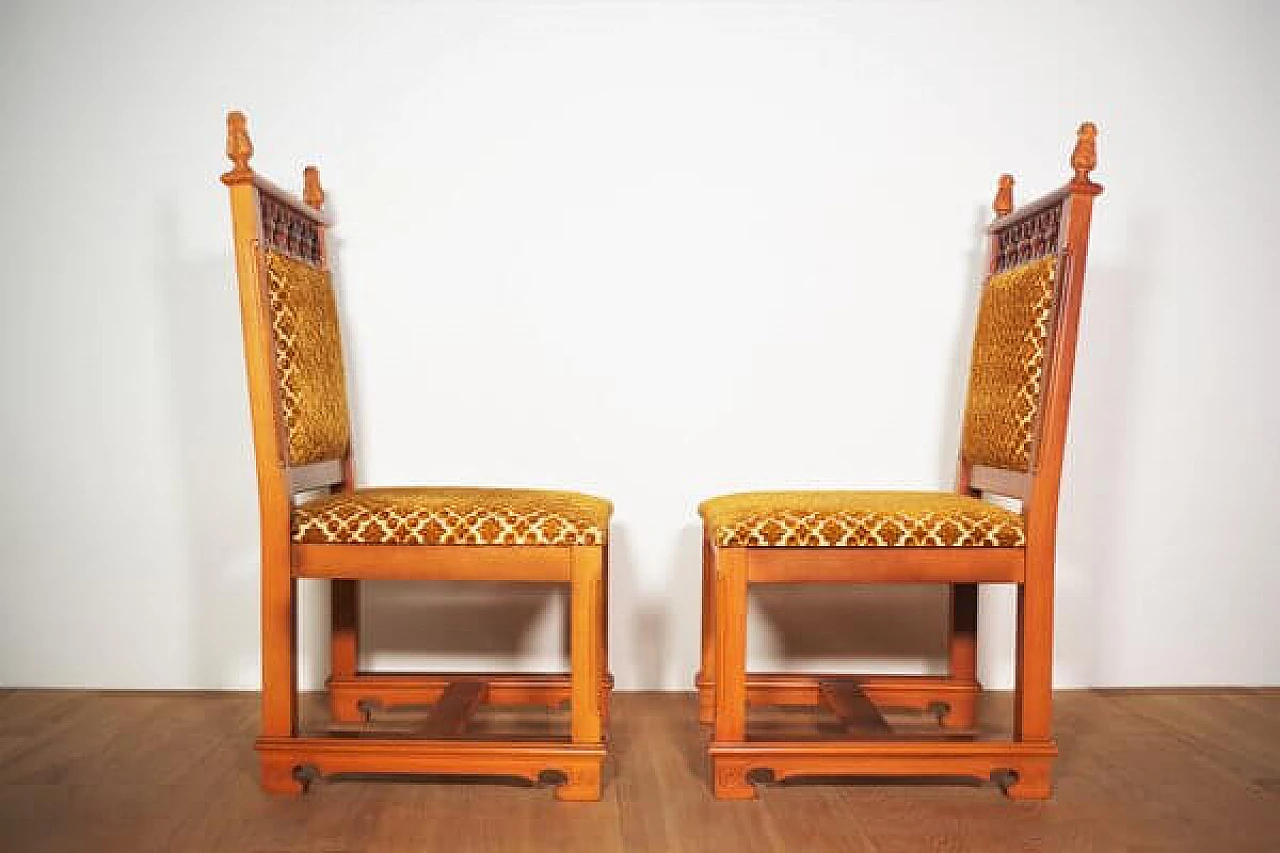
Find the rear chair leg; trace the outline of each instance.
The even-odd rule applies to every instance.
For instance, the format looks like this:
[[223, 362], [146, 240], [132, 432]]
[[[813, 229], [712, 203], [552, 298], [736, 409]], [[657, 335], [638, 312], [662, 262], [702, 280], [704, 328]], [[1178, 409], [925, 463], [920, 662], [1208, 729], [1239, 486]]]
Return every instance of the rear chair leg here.
[[[331, 598], [330, 610], [331, 622], [331, 677], [335, 679], [348, 679], [354, 677], [358, 670], [359, 630], [359, 595], [358, 581], [350, 579], [335, 579], [330, 582]], [[363, 721], [365, 717], [358, 698], [348, 696], [344, 699], [331, 692], [329, 699], [330, 715], [335, 722], [356, 723]]]
[[702, 611], [700, 668], [695, 681], [698, 697], [698, 717], [701, 724], [713, 724], [715, 716], [715, 602], [716, 590], [714, 572], [714, 549], [704, 535], [702, 546]]
[[[949, 647], [949, 664], [950, 678], [958, 682], [976, 683], [978, 586], [973, 583], [951, 584]], [[976, 724], [976, 692], [956, 696], [947, 700], [948, 710], [940, 721], [945, 728], [972, 729]]]
[[[1023, 742], [1051, 743], [1052, 719], [1053, 590], [1052, 572], [1029, 562], [1026, 581], [1018, 587], [1017, 618], [1017, 670], [1015, 700], [1014, 739]], [[1041, 761], [1024, 763], [1015, 768], [1019, 779], [1007, 789], [1007, 794], [1013, 799], [1047, 799], [1051, 794], [1051, 758]]]
[[[297, 582], [290, 574], [288, 563], [272, 561], [270, 553], [263, 556], [261, 612], [262, 651], [261, 735], [265, 738], [291, 738], [297, 735], [296, 642], [296, 602]], [[294, 762], [281, 760], [278, 756], [264, 756], [261, 760], [261, 783], [264, 790], [272, 793], [297, 794], [302, 792], [304, 785], [293, 776]]]

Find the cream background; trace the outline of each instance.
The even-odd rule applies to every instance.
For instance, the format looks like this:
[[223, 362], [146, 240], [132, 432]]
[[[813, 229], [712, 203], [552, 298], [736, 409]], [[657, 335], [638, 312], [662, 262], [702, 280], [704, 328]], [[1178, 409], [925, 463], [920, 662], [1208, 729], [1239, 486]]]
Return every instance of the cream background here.
[[[0, 219], [4, 488], [0, 528], [0, 685], [246, 688], [257, 682], [255, 502], [223, 171], [223, 112], [246, 110], [264, 174], [298, 186], [303, 163], [317, 162], [341, 226], [336, 232], [362, 478], [367, 484], [470, 483], [584, 488], [615, 499], [612, 665], [621, 688], [686, 689], [696, 666], [699, 610], [697, 500], [719, 492], [759, 487], [948, 485], [954, 456], [983, 222], [998, 172], [1014, 171], [1022, 200], [1062, 182], [1077, 122], [1097, 121], [1103, 195], [1097, 211], [1061, 520], [1057, 681], [1063, 685], [1280, 684], [1280, 551], [1277, 234], [1280, 15], [1275, 4], [671, 2], [7, 3], [0, 7]], [[562, 662], [560, 598], [548, 591], [379, 586], [368, 593], [370, 665], [535, 668]], [[773, 592], [754, 601], [751, 654], [758, 667], [936, 668], [942, 624], [935, 590]], [[984, 593], [982, 675], [994, 686], [1009, 685], [1010, 596]], [[322, 671], [323, 589], [307, 589], [308, 684]]]

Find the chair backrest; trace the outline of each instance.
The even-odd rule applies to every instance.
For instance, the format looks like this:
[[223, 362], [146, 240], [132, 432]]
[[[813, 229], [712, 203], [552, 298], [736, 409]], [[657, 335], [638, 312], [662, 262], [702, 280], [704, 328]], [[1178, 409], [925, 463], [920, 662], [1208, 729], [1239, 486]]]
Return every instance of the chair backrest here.
[[265, 520], [269, 504], [273, 518], [287, 517], [287, 506], [294, 492], [329, 487], [350, 488], [353, 477], [350, 442], [350, 423], [338, 317], [325, 242], [327, 221], [322, 209], [324, 196], [315, 167], [304, 169], [304, 191], [301, 199], [268, 181], [248, 166], [253, 150], [244, 115], [234, 111], [227, 116], [227, 154], [234, 167], [220, 177], [231, 193], [232, 220], [259, 487]]
[[973, 350], [960, 453], [958, 490], [995, 493], [1022, 499], [1028, 516], [1055, 521], [1093, 199], [1103, 190], [1088, 177], [1096, 165], [1096, 127], [1090, 123], [1081, 124], [1070, 162], [1075, 174], [1065, 186], [1019, 208], [1013, 206], [1011, 175], [1002, 175], [993, 208], [997, 217], [988, 228], [990, 243], [989, 271], [983, 284]]

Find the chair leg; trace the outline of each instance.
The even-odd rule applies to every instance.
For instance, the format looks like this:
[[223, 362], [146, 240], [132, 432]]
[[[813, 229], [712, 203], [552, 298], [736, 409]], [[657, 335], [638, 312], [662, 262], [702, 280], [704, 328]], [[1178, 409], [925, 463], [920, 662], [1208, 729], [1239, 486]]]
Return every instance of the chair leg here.
[[715, 556], [716, 606], [715, 636], [716, 642], [715, 713], [714, 742], [741, 742], [745, 736], [746, 706], [746, 689], [745, 656], [747, 588], [745, 548], [718, 549]]
[[599, 656], [600, 686], [600, 708], [602, 724], [602, 734], [607, 736], [611, 699], [611, 679], [609, 665], [609, 560], [607, 544], [601, 550], [601, 586]]
[[262, 735], [270, 737], [290, 737], [296, 735], [296, 601], [297, 581], [289, 575], [288, 565], [264, 567], [262, 590]]
[[715, 607], [716, 589], [714, 571], [714, 549], [704, 535], [702, 546], [702, 611], [700, 668], [695, 680], [698, 696], [698, 711], [700, 724], [712, 724], [715, 714], [715, 672], [716, 668], [715, 647]]
[[[359, 581], [348, 579], [336, 579], [331, 581], [331, 634], [330, 638], [331, 654], [331, 677], [338, 679], [348, 679], [354, 677], [358, 670], [359, 630]], [[359, 722], [363, 717], [356, 697], [346, 693], [341, 694], [331, 693], [329, 700], [331, 718], [337, 722]]]
[[[973, 583], [951, 584], [949, 648], [949, 676], [956, 682], [976, 683], [978, 586]], [[941, 723], [948, 728], [972, 729], [976, 722], [976, 694], [963, 694], [950, 701], [950, 707]]]
[[[1017, 618], [1017, 665], [1015, 695], [1014, 737], [1016, 741], [1046, 743], [1051, 742], [1052, 722], [1053, 591], [1052, 571], [1036, 571], [1029, 564], [1026, 582], [1018, 587]], [[1028, 773], [1008, 789], [1009, 796], [1018, 799], [1047, 799], [1052, 793], [1047, 764], [1042, 770]]]
[[715, 747], [731, 744], [740, 744], [745, 741], [747, 705], [746, 684], [747, 550], [742, 548], [716, 549], [714, 556], [716, 594], [715, 611], [716, 668], [714, 693], [716, 703], [712, 744], [712, 771], [714, 795], [720, 799], [750, 799], [755, 797], [755, 789], [746, 778], [746, 768], [739, 760], [714, 754]]
[[602, 625], [602, 553], [599, 547], [573, 547], [571, 572], [570, 617], [570, 680], [571, 740], [575, 743], [600, 743], [602, 735], [600, 696], [602, 670], [600, 658]]
[[[601, 703], [603, 632], [603, 570], [604, 556], [602, 547], [582, 546], [572, 548], [570, 585], [570, 738], [573, 744], [596, 745], [602, 743], [603, 719]], [[570, 774], [568, 781], [557, 789], [557, 798], [576, 800], [599, 800], [601, 792], [601, 780], [598, 772]]]
[[[261, 604], [262, 660], [261, 731], [262, 737], [293, 737], [297, 735], [296, 580], [291, 576], [288, 562], [275, 563], [264, 557], [262, 576]], [[267, 792], [295, 794], [302, 792], [302, 786], [293, 775], [293, 765], [287, 767], [275, 761], [263, 760], [261, 764], [261, 785]]]
[[1024, 741], [1044, 741], [1050, 739], [1052, 718], [1051, 690], [1053, 641], [1053, 593], [1051, 583], [1037, 583], [1029, 578], [1027, 583], [1019, 586], [1017, 608], [1017, 680], [1015, 702], [1015, 737]]

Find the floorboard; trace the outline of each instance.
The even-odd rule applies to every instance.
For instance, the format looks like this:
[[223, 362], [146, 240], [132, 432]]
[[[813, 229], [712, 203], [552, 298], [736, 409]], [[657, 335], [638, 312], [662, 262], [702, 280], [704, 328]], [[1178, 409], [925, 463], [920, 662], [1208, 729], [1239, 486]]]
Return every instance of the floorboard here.
[[[256, 723], [256, 698], [250, 694], [116, 693], [61, 691], [0, 691], [0, 850], [28, 853], [51, 851], [321, 851], [331, 853], [422, 851], [610, 851], [680, 853], [684, 851], [875, 851], [1258, 851], [1280, 851], [1280, 692], [1235, 690], [1220, 692], [1066, 692], [1057, 696], [1056, 727], [1062, 752], [1053, 802], [1010, 803], [991, 784], [851, 779], [766, 785], [755, 802], [716, 802], [708, 791], [704, 741], [691, 694], [615, 694], [612, 723], [615, 748], [602, 803], [559, 804], [546, 789], [481, 778], [462, 784], [434, 779], [354, 779], [317, 783], [306, 797], [290, 801], [261, 794], [251, 744]], [[984, 696], [983, 724], [1008, 722], [1009, 696]]]

